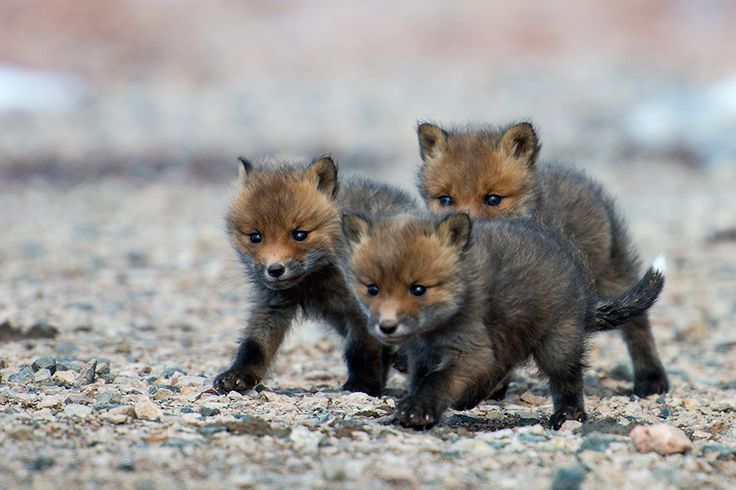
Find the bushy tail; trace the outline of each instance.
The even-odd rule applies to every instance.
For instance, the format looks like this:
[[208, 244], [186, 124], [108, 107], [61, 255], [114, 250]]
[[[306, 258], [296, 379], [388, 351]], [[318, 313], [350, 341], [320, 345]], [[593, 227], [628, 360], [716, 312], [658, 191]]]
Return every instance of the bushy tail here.
[[666, 263], [664, 254], [658, 256], [644, 275], [631, 289], [621, 295], [609, 298], [599, 299], [595, 306], [594, 320], [587, 330], [593, 332], [612, 330], [628, 320], [645, 312], [656, 302], [663, 288], [665, 280]]

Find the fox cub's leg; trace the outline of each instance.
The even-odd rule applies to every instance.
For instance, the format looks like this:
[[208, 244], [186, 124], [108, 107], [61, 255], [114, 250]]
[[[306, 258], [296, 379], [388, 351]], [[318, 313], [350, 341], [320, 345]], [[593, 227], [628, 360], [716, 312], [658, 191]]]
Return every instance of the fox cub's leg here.
[[217, 376], [213, 384], [216, 391], [223, 393], [231, 391], [245, 391], [252, 388], [262, 380], [281, 344], [295, 314], [296, 308], [292, 306], [272, 306], [265, 304], [257, 304], [251, 313], [244, 337], [239, 346], [234, 362], [230, 368]]
[[353, 319], [347, 332], [346, 345], [344, 355], [348, 371], [348, 379], [342, 388], [349, 391], [357, 391], [364, 392], [372, 396], [380, 396], [384, 389], [391, 363], [392, 353], [391, 349], [382, 345], [379, 341], [367, 333], [362, 317]]
[[491, 389], [502, 381], [507, 373], [489, 368], [493, 365], [490, 361], [490, 352], [475, 352], [476, 359], [463, 359], [462, 363], [455, 359], [445, 359], [440, 364], [448, 367], [438, 370], [421, 365], [412, 369], [411, 393], [398, 402], [396, 412], [397, 419], [401, 425], [418, 429], [428, 429], [438, 423], [445, 410], [450, 406], [460, 409], [468, 408], [476, 405], [490, 393]]
[[505, 399], [511, 380], [511, 373], [509, 373], [503, 380], [500, 384], [496, 386], [490, 395], [489, 398], [495, 401], [501, 401]]
[[634, 375], [634, 393], [642, 398], [652, 394], [664, 393], [669, 390], [669, 384], [666, 372], [658, 355], [655, 341], [651, 331], [648, 315], [644, 314], [631, 320], [622, 326], [621, 331], [632, 360]]
[[[587, 419], [584, 407], [583, 382], [583, 360], [584, 340], [575, 337], [565, 338], [561, 337], [555, 338], [550, 338], [535, 350], [533, 354], [539, 368], [548, 376], [550, 389], [553, 400], [554, 412], [550, 418], [550, 422], [554, 430], [558, 430], [566, 420], [575, 420], [583, 422]], [[570, 331], [582, 331], [582, 327], [572, 329], [560, 328], [559, 332]]]

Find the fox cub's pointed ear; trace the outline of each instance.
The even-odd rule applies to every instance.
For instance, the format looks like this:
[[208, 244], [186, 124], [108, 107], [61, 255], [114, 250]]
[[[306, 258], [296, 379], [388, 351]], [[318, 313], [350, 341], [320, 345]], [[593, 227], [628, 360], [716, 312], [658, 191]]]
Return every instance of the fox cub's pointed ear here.
[[367, 236], [371, 226], [370, 221], [366, 218], [357, 214], [347, 212], [342, 214], [342, 226], [343, 232], [350, 246], [354, 246]]
[[238, 159], [240, 163], [239, 167], [239, 180], [241, 183], [245, 183], [247, 179], [249, 174], [253, 171], [253, 165], [250, 160], [242, 156], [241, 155]]
[[500, 148], [504, 155], [509, 158], [521, 161], [530, 165], [534, 163], [538, 154], [540, 147], [537, 135], [533, 127], [530, 123], [524, 122], [515, 125], [506, 130], [501, 137]]
[[439, 237], [449, 245], [464, 251], [469, 246], [470, 242], [471, 229], [472, 227], [470, 218], [467, 213], [452, 213], [443, 218], [436, 227], [436, 231]]
[[447, 133], [440, 127], [427, 122], [419, 123], [417, 130], [421, 157], [424, 162], [440, 158], [447, 150]]
[[308, 167], [306, 172], [308, 177], [316, 182], [318, 189], [331, 197], [335, 197], [337, 193], [338, 187], [337, 167], [331, 156], [327, 155], [314, 160]]

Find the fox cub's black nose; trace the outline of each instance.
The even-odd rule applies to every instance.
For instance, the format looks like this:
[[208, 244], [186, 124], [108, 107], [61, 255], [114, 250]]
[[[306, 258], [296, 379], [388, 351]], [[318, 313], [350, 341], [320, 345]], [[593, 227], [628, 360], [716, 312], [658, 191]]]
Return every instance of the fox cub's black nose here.
[[382, 320], [379, 324], [379, 328], [381, 332], [388, 335], [393, 333], [397, 330], [398, 326], [398, 322], [395, 320]]
[[268, 275], [272, 277], [277, 278], [281, 276], [285, 273], [285, 269], [284, 265], [280, 264], [272, 264], [267, 267], [267, 271]]

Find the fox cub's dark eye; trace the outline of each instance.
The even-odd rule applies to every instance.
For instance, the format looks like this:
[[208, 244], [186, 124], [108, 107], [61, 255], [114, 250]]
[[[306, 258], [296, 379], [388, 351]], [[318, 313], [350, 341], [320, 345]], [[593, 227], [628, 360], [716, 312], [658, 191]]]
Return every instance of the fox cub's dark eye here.
[[495, 207], [499, 205], [502, 201], [502, 197], [495, 194], [489, 194], [485, 197], [484, 201], [486, 205]]
[[412, 285], [410, 288], [410, 293], [415, 296], [421, 296], [425, 294], [427, 290], [426, 286], [420, 285]]
[[249, 235], [250, 241], [253, 243], [259, 243], [263, 241], [263, 238], [261, 234], [259, 233], [252, 233], [250, 234]]
[[453, 201], [452, 197], [447, 195], [443, 195], [438, 198], [439, 201], [441, 206], [446, 207], [453, 205]]
[[379, 287], [377, 285], [373, 284], [369, 284], [368, 286], [367, 284], [367, 293], [372, 296], [374, 296], [378, 295], [379, 291]]
[[292, 232], [292, 238], [297, 241], [301, 241], [305, 240], [308, 236], [308, 232], [306, 231], [300, 230], [296, 230]]

